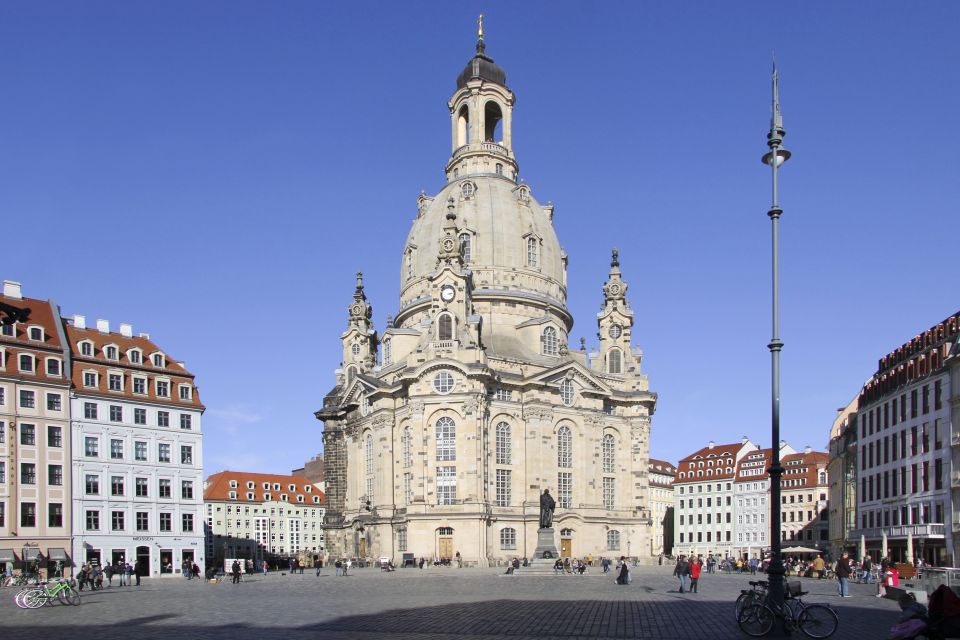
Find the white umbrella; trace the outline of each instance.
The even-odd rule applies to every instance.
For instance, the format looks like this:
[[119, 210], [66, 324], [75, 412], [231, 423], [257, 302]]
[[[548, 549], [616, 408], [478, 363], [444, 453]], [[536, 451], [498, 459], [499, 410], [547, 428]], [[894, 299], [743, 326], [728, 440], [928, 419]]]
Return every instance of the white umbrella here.
[[906, 562], [913, 563], [914, 559], [913, 554], [913, 541], [912, 532], [908, 532], [906, 547]]
[[865, 536], [862, 534], [860, 538], [860, 553], [859, 557], [861, 561], [865, 558], [866, 554], [866, 547]]
[[882, 536], [882, 549], [881, 553], [883, 558], [886, 558], [888, 554], [888, 541], [887, 532], [883, 529]]

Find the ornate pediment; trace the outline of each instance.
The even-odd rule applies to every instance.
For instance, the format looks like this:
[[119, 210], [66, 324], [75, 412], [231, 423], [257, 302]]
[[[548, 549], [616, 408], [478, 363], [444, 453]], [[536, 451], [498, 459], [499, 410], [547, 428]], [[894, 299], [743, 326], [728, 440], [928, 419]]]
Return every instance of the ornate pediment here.
[[584, 390], [604, 395], [612, 395], [613, 390], [592, 372], [575, 360], [560, 364], [537, 375], [532, 377], [530, 381], [551, 385], [557, 385], [565, 379], [576, 381]]

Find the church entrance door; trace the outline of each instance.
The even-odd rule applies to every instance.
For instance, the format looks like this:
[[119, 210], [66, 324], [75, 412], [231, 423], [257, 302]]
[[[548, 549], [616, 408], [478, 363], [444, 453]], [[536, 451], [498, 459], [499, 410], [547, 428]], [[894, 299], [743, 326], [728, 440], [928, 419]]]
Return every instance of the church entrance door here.
[[453, 559], [453, 539], [450, 537], [439, 537], [439, 559], [449, 561]]
[[564, 558], [568, 558], [572, 556], [571, 552], [572, 546], [572, 540], [568, 538], [563, 538], [565, 539], [561, 539], [560, 552], [560, 556]]

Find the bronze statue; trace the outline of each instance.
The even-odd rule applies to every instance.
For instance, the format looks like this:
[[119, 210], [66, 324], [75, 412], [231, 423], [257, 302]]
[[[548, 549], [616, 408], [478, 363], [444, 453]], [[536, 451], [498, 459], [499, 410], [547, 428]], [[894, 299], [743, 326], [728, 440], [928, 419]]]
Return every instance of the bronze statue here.
[[550, 528], [552, 525], [553, 514], [556, 503], [550, 494], [548, 489], [544, 489], [544, 490], [540, 497], [540, 528], [545, 529]]

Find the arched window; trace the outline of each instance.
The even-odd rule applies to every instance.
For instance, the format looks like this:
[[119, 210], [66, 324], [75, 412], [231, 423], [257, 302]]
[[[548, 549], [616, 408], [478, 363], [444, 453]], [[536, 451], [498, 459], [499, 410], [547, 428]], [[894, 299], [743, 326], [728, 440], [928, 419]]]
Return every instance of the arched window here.
[[511, 426], [506, 422], [499, 422], [496, 427], [496, 464], [511, 465], [511, 454], [512, 443], [511, 438]]
[[497, 175], [502, 175], [503, 173], [503, 165], [500, 163], [496, 163], [495, 167], [495, 171]]
[[603, 472], [606, 473], [614, 473], [615, 465], [615, 437], [611, 434], [604, 434], [602, 442], [602, 450]]
[[388, 366], [392, 364], [392, 341], [388, 338], [383, 340], [383, 344], [382, 359], [383, 366]]
[[572, 468], [572, 437], [571, 430], [565, 425], [560, 427], [557, 434], [558, 467], [565, 468]]
[[620, 550], [620, 532], [617, 530], [609, 530], [607, 533], [607, 549], [613, 551]]
[[485, 104], [484, 113], [484, 122], [485, 126], [484, 141], [489, 142], [496, 142], [502, 133], [499, 126], [503, 117], [499, 104], [493, 101], [489, 101]]
[[516, 530], [513, 528], [503, 528], [500, 533], [500, 543], [501, 549], [516, 549]]
[[469, 143], [469, 108], [465, 105], [459, 110], [457, 121], [457, 146], [459, 147]]
[[469, 233], [461, 233], [459, 237], [462, 258], [465, 262], [469, 262], [472, 260], [471, 241], [471, 237]]
[[536, 238], [530, 237], [527, 241], [527, 264], [532, 267], [536, 267], [538, 263], [538, 247]]
[[410, 426], [404, 428], [401, 439], [403, 464], [403, 468], [409, 468], [413, 466], [412, 439], [412, 432]]
[[471, 198], [475, 192], [475, 188], [472, 182], [467, 181], [462, 184], [461, 188], [461, 192], [463, 197], [467, 199]]
[[622, 372], [621, 353], [619, 349], [614, 348], [609, 350], [608, 355], [608, 372], [618, 374]]
[[438, 319], [438, 340], [453, 340], [453, 322], [451, 314], [441, 314]]
[[405, 251], [405, 262], [406, 278], [410, 279], [414, 276], [413, 267], [413, 258], [414, 250], [411, 246]]
[[544, 327], [542, 334], [542, 350], [543, 354], [553, 356], [558, 355], [558, 345], [557, 332], [555, 328], [551, 326]]
[[355, 343], [351, 345], [351, 353], [354, 357], [358, 357], [360, 355], [361, 349], [361, 348], [359, 343]]
[[559, 386], [559, 390], [562, 402], [566, 406], [572, 406], [575, 399], [575, 391], [573, 382], [568, 379], [564, 379]]
[[374, 447], [372, 434], [368, 433], [365, 440], [366, 474], [366, 492], [367, 500], [372, 503], [374, 498]]
[[440, 417], [436, 423], [436, 460], [441, 461], [452, 461], [456, 460], [456, 430], [455, 423], [450, 417]]

